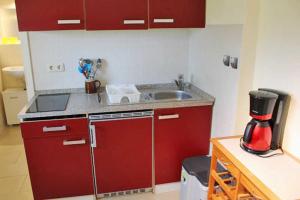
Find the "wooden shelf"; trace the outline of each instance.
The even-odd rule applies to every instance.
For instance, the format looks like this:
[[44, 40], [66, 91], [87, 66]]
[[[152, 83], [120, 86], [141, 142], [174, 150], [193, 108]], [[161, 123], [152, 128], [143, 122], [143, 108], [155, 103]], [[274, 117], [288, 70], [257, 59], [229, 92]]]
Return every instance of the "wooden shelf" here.
[[[222, 175], [225, 175], [230, 173], [228, 172], [217, 173], [214, 169], [212, 170], [211, 171], [211, 175], [214, 179], [220, 186], [222, 189], [230, 199], [234, 199], [235, 198], [236, 190], [237, 190], [236, 186], [231, 186], [226, 183], [229, 180], [229, 178], [224, 179], [221, 178]], [[232, 181], [232, 178], [230, 178], [231, 179]]]
[[255, 197], [248, 193], [246, 194], [239, 194], [237, 198], [239, 200], [262, 200], [262, 198]]
[[212, 200], [229, 200], [229, 196], [228, 198], [224, 193], [221, 193], [217, 194], [213, 194], [212, 196]]
[[[231, 200], [279, 200], [278, 196], [272, 191], [268, 188], [258, 179], [245, 168], [233, 155], [229, 153], [219, 141], [221, 139], [228, 149], [234, 144], [236, 148], [239, 147], [239, 137], [237, 138], [228, 138], [214, 139], [212, 140], [213, 146], [212, 156], [211, 163], [209, 185], [208, 190], [208, 194], [209, 200], [224, 200], [222, 199]], [[222, 172], [217, 171], [217, 167], [218, 163], [222, 164], [226, 171]], [[215, 187], [216, 183], [220, 186]], [[225, 144], [226, 140], [229, 140]], [[295, 189], [295, 195], [297, 192]], [[237, 150], [242, 151], [238, 148]]]

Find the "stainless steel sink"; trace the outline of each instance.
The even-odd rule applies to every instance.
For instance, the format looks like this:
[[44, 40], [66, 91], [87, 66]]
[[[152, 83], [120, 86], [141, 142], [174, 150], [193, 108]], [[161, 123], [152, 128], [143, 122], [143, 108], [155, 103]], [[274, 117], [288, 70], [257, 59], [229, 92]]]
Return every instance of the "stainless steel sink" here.
[[176, 90], [172, 91], [164, 91], [154, 92], [149, 94], [149, 97], [155, 100], [172, 100], [170, 99], [179, 100], [184, 100], [192, 98], [192, 95], [184, 91]]

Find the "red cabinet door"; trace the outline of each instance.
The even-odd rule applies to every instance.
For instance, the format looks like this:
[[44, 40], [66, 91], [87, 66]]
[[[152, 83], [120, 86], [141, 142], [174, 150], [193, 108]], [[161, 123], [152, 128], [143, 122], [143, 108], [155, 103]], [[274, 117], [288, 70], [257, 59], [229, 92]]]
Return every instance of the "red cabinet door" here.
[[205, 0], [149, 0], [149, 18], [150, 28], [200, 28], [205, 27]]
[[87, 30], [108, 30], [131, 29], [148, 29], [148, 0], [90, 0], [86, 0], [86, 26]]
[[152, 187], [152, 118], [139, 118], [97, 122], [91, 124], [95, 126], [96, 146], [93, 150], [97, 188], [97, 193], [100, 194], [135, 189]]
[[[68, 135], [61, 136], [48, 136], [36, 138], [24, 138], [24, 142], [27, 160], [32, 187], [34, 198], [36, 200], [57, 198], [66, 197], [86, 195], [90, 195], [94, 193], [93, 188], [93, 184], [92, 169], [90, 145], [88, 131], [88, 127], [85, 125], [86, 129], [81, 135], [69, 133]], [[22, 134], [30, 133], [35, 128], [28, 125], [24, 126], [25, 123], [21, 124]], [[33, 125], [39, 122], [31, 123], [29, 124]]]
[[202, 155], [207, 155], [209, 152], [209, 143], [211, 126], [212, 106], [204, 106], [202, 107], [193, 107], [185, 108], [165, 109], [155, 110], [155, 118], [154, 122], [155, 136], [154, 144], [155, 156], [155, 184], [162, 184], [180, 181], [182, 162], [187, 157]]
[[17, 13], [18, 22], [20, 31], [31, 31], [54, 30], [67, 30], [84, 29], [84, 0], [15, 0]]

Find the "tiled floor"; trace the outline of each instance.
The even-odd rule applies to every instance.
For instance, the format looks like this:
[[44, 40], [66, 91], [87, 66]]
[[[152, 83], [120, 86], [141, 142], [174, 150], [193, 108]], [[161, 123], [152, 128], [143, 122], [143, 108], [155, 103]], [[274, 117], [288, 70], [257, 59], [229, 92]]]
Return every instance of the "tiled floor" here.
[[[32, 192], [31, 188], [30, 179], [29, 179], [25, 153], [21, 135], [20, 130], [18, 126], [15, 126], [6, 128], [0, 131], [0, 200], [33, 200]], [[155, 195], [151, 193], [136, 195], [121, 197], [108, 198], [107, 200], [179, 200], [179, 192], [172, 192], [168, 193], [164, 193]], [[72, 198], [72, 200], [80, 200], [84, 198]]]
[[33, 200], [30, 182], [27, 169], [26, 158], [19, 127], [15, 126], [7, 128], [1, 130], [0, 135], [0, 200]]

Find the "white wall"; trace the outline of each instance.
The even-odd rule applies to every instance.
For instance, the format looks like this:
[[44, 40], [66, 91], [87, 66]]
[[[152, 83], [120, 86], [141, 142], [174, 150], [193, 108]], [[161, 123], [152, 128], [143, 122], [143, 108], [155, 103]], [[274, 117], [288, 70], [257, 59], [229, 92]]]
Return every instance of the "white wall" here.
[[206, 24], [211, 25], [220, 25], [239, 24], [243, 24], [246, 11], [246, 1], [248, 0], [207, 0], [206, 3]]
[[288, 116], [287, 125], [285, 130], [284, 143], [284, 148], [300, 158], [300, 108], [300, 35], [300, 0], [264, 0], [260, 2], [260, 10], [259, 25], [257, 49], [256, 60], [255, 73], [254, 88], [265, 87], [279, 89], [287, 92], [291, 94], [292, 98], [291, 104]]
[[11, 9], [5, 8], [0, 7], [0, 37], [18, 37], [18, 27], [17, 20], [16, 11], [15, 9]]
[[[4, 121], [4, 114], [5, 116], [4, 110], [2, 96], [2, 94], [0, 94], [0, 134], [2, 133], [1, 129], [3, 128], [5, 124]], [[0, 91], [4, 90], [3, 89], [2, 80], [2, 76], [0, 71]]]
[[[188, 29], [180, 30], [158, 30], [136, 31], [98, 31], [94, 32], [80, 31], [63, 31], [41, 32], [30, 32], [30, 42], [32, 58], [33, 73], [36, 90], [48, 89], [67, 88], [80, 88], [84, 87], [84, 78], [77, 70], [78, 62], [79, 58], [101, 58], [105, 59], [106, 63], [101, 73], [100, 79], [104, 82], [115, 83], [134, 83], [138, 84], [145, 83], [150, 83], [171, 82], [180, 73], [187, 74], [188, 67]], [[66, 71], [62, 73], [47, 72], [47, 65], [52, 64], [65, 63]]]
[[[84, 86], [84, 78], [77, 70], [78, 60], [80, 57], [101, 58], [105, 59], [106, 63], [99, 78], [104, 82], [115, 83], [156, 83], [171, 82], [180, 73], [184, 73], [187, 79], [193, 75], [193, 82], [202, 89], [215, 96], [217, 100], [214, 110], [213, 125], [213, 136], [221, 136], [232, 135], [234, 131], [238, 86], [239, 70], [235, 70], [224, 66], [222, 62], [223, 55], [227, 54], [239, 57], [240, 53], [243, 25], [215, 25], [209, 26], [205, 29], [183, 29], [135, 31], [98, 31], [94, 32], [78, 31], [29, 32], [29, 36], [32, 59], [33, 75], [36, 90], [64, 88], [80, 88]], [[47, 65], [58, 64], [63, 62], [66, 68], [66, 72], [60, 73], [47, 72]]]
[[[20, 45], [0, 45], [0, 71], [3, 67], [10, 66], [21, 66], [23, 65], [22, 56], [22, 50]], [[14, 87], [24, 87], [24, 86], [23, 82], [14, 78], [9, 76], [4, 76], [6, 75], [2, 72], [3, 89]]]
[[[2, 133], [1, 129], [5, 126], [5, 115], [4, 111], [2, 97], [2, 93], [1, 95], [2, 90], [6, 88], [8, 82], [5, 79], [3, 80], [1, 68], [5, 66], [14, 65], [18, 65], [22, 64], [22, 59], [21, 50], [19, 46], [17, 45], [1, 45], [2, 42], [0, 41], [0, 134]], [[1, 0], [0, 3], [0, 40], [1, 38], [2, 37], [15, 37], [18, 35], [17, 26], [16, 12], [13, 8], [14, 1], [12, 0]], [[14, 82], [9, 82], [10, 84], [14, 84]]]
[[20, 45], [0, 45], [0, 68], [7, 66], [20, 65], [22, 65], [23, 62], [22, 57], [22, 50]]
[[207, 92], [216, 97], [216, 100], [214, 108], [213, 118], [212, 137], [234, 135], [235, 117], [238, 91], [239, 69], [235, 70], [224, 66], [222, 60], [224, 55], [229, 55], [239, 57], [241, 48], [243, 25], [219, 25], [217, 26], [209, 26], [203, 30], [192, 30], [190, 34], [189, 63], [189, 75], [195, 85]]
[[248, 122], [250, 121], [249, 110], [250, 102], [249, 97], [249, 93], [253, 88], [254, 74], [256, 53], [257, 41], [258, 30], [259, 14], [259, 4], [260, 0], [247, 0], [246, 4], [247, 10], [245, 14], [245, 22], [243, 28], [243, 34], [241, 54], [240, 65], [240, 74], [239, 83], [238, 100], [236, 118], [236, 129], [235, 134], [242, 135]]
[[32, 66], [31, 57], [30, 45], [29, 36], [28, 32], [20, 32], [21, 47], [22, 49], [23, 54], [23, 58], [24, 72], [26, 85], [27, 95], [28, 100], [29, 100], [34, 96], [35, 92], [35, 88], [33, 74]]

